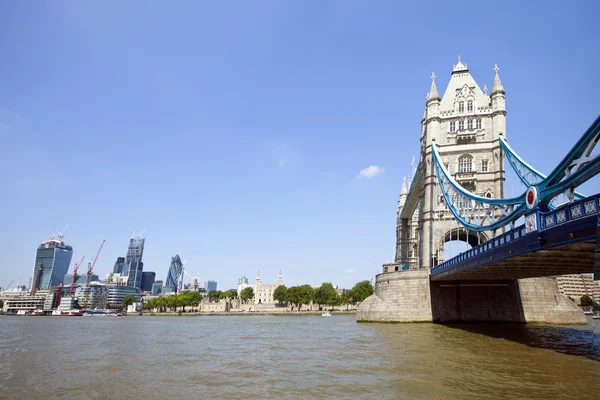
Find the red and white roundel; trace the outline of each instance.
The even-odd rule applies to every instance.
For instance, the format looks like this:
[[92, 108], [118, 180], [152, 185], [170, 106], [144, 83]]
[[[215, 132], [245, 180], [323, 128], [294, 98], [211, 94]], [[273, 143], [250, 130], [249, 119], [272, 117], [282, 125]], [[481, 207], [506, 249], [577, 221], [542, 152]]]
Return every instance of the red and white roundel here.
[[535, 186], [530, 186], [527, 191], [526, 194], [526, 204], [528, 209], [532, 209], [533, 208], [537, 205], [538, 199], [538, 192]]

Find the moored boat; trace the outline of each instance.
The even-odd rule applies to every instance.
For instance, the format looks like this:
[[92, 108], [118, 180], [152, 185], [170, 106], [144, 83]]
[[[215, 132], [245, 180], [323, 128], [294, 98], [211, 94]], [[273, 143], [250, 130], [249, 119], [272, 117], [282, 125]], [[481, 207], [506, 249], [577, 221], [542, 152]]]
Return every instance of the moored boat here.
[[34, 310], [18, 310], [16, 315], [19, 316], [44, 316], [45, 314], [43, 310], [36, 309]]
[[55, 310], [52, 312], [52, 316], [66, 316], [64, 317], [73, 316], [83, 316], [83, 313], [82, 315], [81, 311], [74, 309], [70, 310], [64, 311], [59, 310]]

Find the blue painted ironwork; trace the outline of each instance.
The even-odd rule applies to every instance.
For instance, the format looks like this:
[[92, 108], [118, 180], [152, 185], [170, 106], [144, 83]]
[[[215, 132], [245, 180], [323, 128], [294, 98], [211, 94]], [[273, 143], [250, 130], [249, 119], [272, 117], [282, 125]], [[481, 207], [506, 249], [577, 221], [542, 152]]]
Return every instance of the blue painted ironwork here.
[[509, 258], [536, 251], [589, 240], [596, 238], [594, 229], [591, 236], [571, 235], [567, 234], [577, 225], [597, 224], [600, 217], [600, 194], [571, 203], [566, 204], [554, 210], [542, 211], [538, 208], [526, 215], [524, 224], [498, 236], [432, 268], [431, 273], [432, 280], [449, 276], [455, 273], [483, 266]]
[[[432, 145], [435, 170], [443, 195], [446, 205], [458, 222], [468, 229], [479, 232], [490, 230], [494, 230], [512, 223], [535, 207], [539, 207], [543, 210], [549, 208], [550, 202], [560, 194], [568, 191], [574, 199], [574, 189], [592, 177], [600, 173], [600, 156], [591, 156], [592, 152], [600, 138], [600, 115], [571, 150], [549, 176], [536, 183], [531, 183], [527, 191], [520, 196], [508, 199], [501, 199], [489, 198], [476, 195], [464, 189], [453, 179], [444, 166], [434, 140]], [[526, 199], [528, 192], [534, 192], [533, 201], [527, 204]], [[535, 170], [528, 165], [530, 169]]]
[[[523, 184], [527, 187], [539, 183], [544, 180], [546, 176], [534, 168], [523, 159], [510, 147], [505, 138], [501, 135], [499, 139], [500, 145], [506, 156], [509, 163]], [[565, 203], [567, 199], [559, 199], [558, 195], [551, 203], [549, 208], [555, 208], [559, 204]], [[574, 192], [574, 198], [578, 200], [585, 198], [586, 196], [578, 192]], [[557, 204], [551, 204], [556, 202]]]

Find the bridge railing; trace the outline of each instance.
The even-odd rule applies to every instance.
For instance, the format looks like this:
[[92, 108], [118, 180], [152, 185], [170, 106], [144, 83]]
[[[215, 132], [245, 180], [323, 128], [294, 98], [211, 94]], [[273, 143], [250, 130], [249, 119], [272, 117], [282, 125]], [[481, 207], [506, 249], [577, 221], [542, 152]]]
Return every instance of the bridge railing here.
[[565, 204], [553, 210], [543, 212], [537, 209], [525, 215], [525, 223], [507, 232], [503, 233], [432, 268], [430, 272], [433, 275], [438, 274], [457, 266], [463, 265], [476, 258], [481, 259], [483, 255], [494, 252], [499, 249], [514, 245], [518, 241], [525, 240], [532, 233], [540, 233], [582, 218], [597, 215], [600, 208], [600, 194], [585, 198], [585, 199]]
[[554, 210], [540, 213], [540, 225], [541, 231], [547, 230], [587, 216], [598, 214], [599, 207], [600, 195], [595, 195], [576, 202], [565, 204]]

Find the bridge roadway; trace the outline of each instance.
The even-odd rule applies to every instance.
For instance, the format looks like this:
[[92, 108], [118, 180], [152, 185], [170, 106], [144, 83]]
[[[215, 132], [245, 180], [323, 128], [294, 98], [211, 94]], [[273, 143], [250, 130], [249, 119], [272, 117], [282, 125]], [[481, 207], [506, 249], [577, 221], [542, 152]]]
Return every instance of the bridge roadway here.
[[596, 234], [599, 221], [600, 195], [594, 195], [578, 201], [566, 204], [551, 211], [543, 212], [537, 209], [525, 216], [525, 224], [506, 232], [447, 261], [431, 269], [430, 280], [436, 281], [491, 280], [516, 279], [593, 272], [595, 259]]

